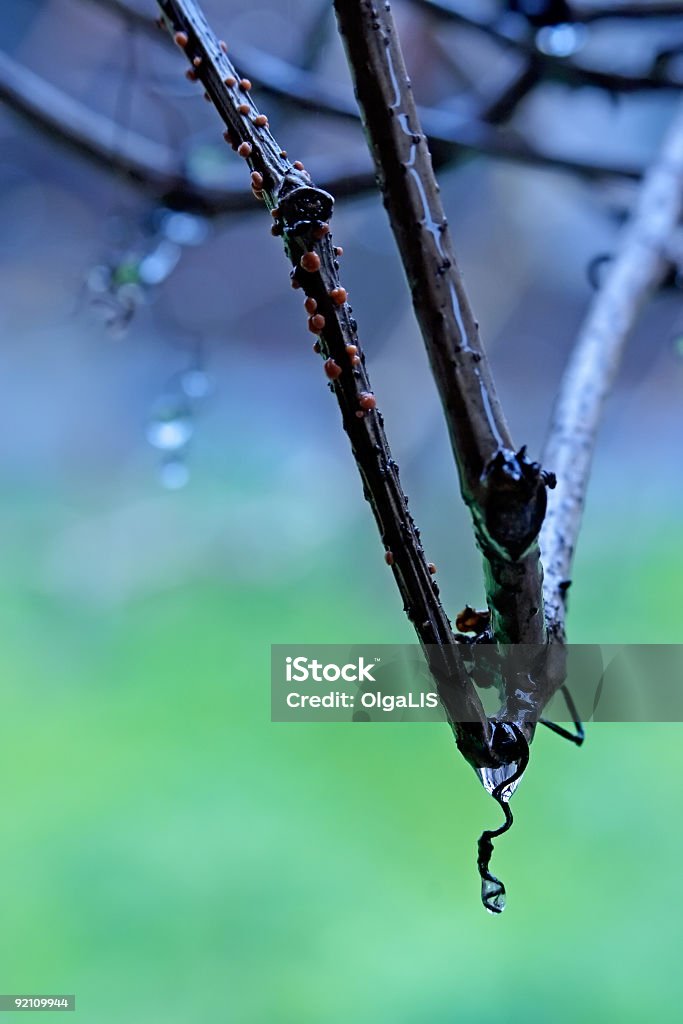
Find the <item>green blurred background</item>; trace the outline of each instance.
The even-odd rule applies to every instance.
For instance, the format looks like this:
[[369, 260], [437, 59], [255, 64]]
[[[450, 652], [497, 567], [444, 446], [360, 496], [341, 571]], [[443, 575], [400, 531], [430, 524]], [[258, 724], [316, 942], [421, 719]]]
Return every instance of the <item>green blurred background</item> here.
[[[475, 859], [477, 835], [500, 817], [442, 726], [277, 725], [269, 723], [269, 644], [411, 641], [371, 520], [280, 253], [259, 213], [216, 224], [205, 245], [188, 251], [154, 301], [141, 304], [127, 335], [112, 337], [77, 297], [90, 268], [107, 256], [109, 218], [139, 223], [151, 204], [3, 112], [1, 297], [4, 428], [2, 495], [0, 793], [0, 992], [74, 992], [83, 1022], [229, 1021], [288, 1024], [603, 1021], [639, 1022], [674, 1015], [681, 999], [680, 948], [682, 902], [681, 725], [594, 725], [580, 752], [548, 733], [536, 737], [529, 772], [514, 800], [516, 826], [496, 847], [495, 868], [508, 887], [508, 911], [495, 920], [481, 909]], [[443, 175], [444, 197], [516, 437], [538, 452], [557, 379], [589, 295], [584, 264], [614, 240], [613, 195], [562, 176], [471, 159]], [[606, 416], [571, 595], [570, 637], [576, 642], [681, 642], [680, 358], [676, 344], [681, 300], [670, 291], [657, 297], [643, 318]], [[380, 203], [368, 196], [339, 203], [334, 234], [346, 247], [344, 272], [369, 354], [369, 367], [408, 490], [451, 613], [482, 598], [479, 563], [459, 501], [445, 435]], [[19, 4], [14, 51], [22, 61], [92, 103], [108, 104], [121, 78], [117, 24], [75, 2]], [[151, 415], [180, 371], [194, 366], [196, 331], [211, 392], [192, 408], [192, 442], [181, 454], [191, 476], [182, 489], [158, 481], [159, 456], [144, 442]], [[671, 109], [661, 96], [613, 110], [593, 93], [580, 99], [584, 119], [599, 137], [610, 125], [615, 150], [649, 156]], [[554, 94], [526, 114], [540, 119], [576, 99]], [[238, 3], [205, 5], [226, 33]], [[273, 30], [273, 48], [291, 46], [282, 17]], [[181, 74], [175, 57], [159, 53], [160, 74]], [[302, 139], [303, 127], [272, 116], [277, 129]], [[253, 10], [238, 23], [247, 40], [258, 22]], [[216, 131], [199, 99], [192, 114]], [[307, 7], [290, 3], [290, 23]]]

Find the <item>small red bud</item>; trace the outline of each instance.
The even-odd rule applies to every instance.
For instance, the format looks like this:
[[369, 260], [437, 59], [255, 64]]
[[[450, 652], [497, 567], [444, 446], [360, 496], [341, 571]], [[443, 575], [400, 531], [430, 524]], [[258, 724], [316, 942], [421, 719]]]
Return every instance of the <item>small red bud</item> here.
[[359, 397], [359, 404], [362, 410], [366, 411], [370, 411], [376, 408], [376, 399], [374, 395], [368, 392], [362, 392]]
[[336, 380], [341, 375], [342, 371], [336, 362], [330, 357], [324, 364], [324, 370], [327, 376], [331, 380]]
[[325, 326], [325, 317], [320, 314], [315, 314], [309, 318], [308, 325], [310, 331], [315, 334], [320, 334]]
[[237, 152], [240, 156], [246, 159], [250, 156], [252, 151], [252, 147], [250, 143], [245, 141], [241, 143], [238, 147]]
[[301, 268], [308, 272], [313, 273], [317, 272], [320, 268], [321, 263], [318, 255], [314, 252], [307, 252], [301, 257], [300, 264]]

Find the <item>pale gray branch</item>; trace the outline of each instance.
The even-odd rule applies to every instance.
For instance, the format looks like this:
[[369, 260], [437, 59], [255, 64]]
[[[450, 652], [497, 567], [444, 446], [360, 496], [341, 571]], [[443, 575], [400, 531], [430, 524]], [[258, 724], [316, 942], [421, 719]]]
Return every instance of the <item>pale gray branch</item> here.
[[669, 243], [683, 212], [683, 104], [681, 100], [658, 157], [644, 179], [633, 215], [623, 232], [615, 257], [608, 265], [605, 281], [590, 305], [562, 381], [544, 454], [544, 463], [557, 474], [557, 489], [549, 494], [548, 508], [541, 534], [541, 546], [545, 575], [544, 593], [547, 619], [553, 637], [564, 639], [566, 598], [597, 432], [604, 404], [618, 368], [626, 341], [633, 328], [642, 305], [664, 277], [668, 264]]

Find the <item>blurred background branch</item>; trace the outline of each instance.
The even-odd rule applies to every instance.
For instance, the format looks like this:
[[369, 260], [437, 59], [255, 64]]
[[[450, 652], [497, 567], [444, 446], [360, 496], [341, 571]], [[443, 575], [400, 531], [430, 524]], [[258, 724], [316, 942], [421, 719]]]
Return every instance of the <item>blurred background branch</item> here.
[[563, 377], [544, 454], [544, 462], [557, 473], [557, 488], [549, 493], [547, 514], [541, 533], [546, 613], [551, 634], [557, 639], [564, 640], [567, 591], [583, 511], [590, 469], [605, 400], [613, 383], [627, 341], [645, 301], [661, 283], [670, 265], [670, 245], [679, 227], [683, 208], [683, 102], [680, 102], [659, 154], [643, 181], [635, 209], [608, 264], [605, 277], [588, 310]]
[[[642, 91], [680, 87], [680, 46], [656, 46], [645, 71], [635, 74], [578, 65], [569, 50], [589, 49], [591, 25], [620, 18], [626, 22], [648, 16], [654, 25], [660, 17], [680, 14], [679, 5], [610, 5], [602, 9], [571, 9], [571, 24], [545, 24], [499, 5], [485, 5], [492, 17], [474, 16], [452, 0], [414, 0], [428, 15], [422, 30], [431, 31], [458, 75], [461, 64], [452, 45], [440, 39], [442, 27], [450, 22], [491, 39], [499, 54], [482, 50], [479, 60], [513, 63], [482, 96], [477, 85], [471, 95], [462, 94], [455, 110], [449, 101], [420, 106], [419, 113], [438, 168], [476, 153], [542, 167], [551, 167], [588, 178], [635, 178], [643, 169], [625, 160], [604, 158], [601, 147], [596, 143], [597, 157], [550, 149], [543, 139], [530, 138], [515, 118], [518, 108], [549, 83], [558, 82], [571, 87], [590, 86], [613, 96]], [[190, 138], [184, 148], [149, 138], [127, 126], [124, 131], [5, 54], [0, 64], [0, 98], [39, 127], [112, 170], [122, 173], [154, 193], [171, 194], [178, 207], [201, 208], [208, 216], [241, 209], [249, 202], [228, 169], [221, 182], [206, 182], [192, 167]], [[230, 42], [236, 65], [262, 89], [280, 101], [291, 115], [307, 109], [330, 119], [357, 120], [358, 112], [352, 97], [342, 84], [315, 70], [315, 52], [325, 45], [331, 27], [323, 6], [310, 25], [312, 44], [303, 48], [311, 56], [296, 64], [237, 39]], [[341, 196], [373, 187], [373, 174], [363, 152], [348, 151], [342, 164], [316, 156], [315, 149], [306, 161], [323, 187]], [[150, 15], [131, 0], [82, 0], [84, 6], [98, 6], [137, 32], [165, 41]], [[483, 82], [491, 76], [487, 73], [478, 76]]]

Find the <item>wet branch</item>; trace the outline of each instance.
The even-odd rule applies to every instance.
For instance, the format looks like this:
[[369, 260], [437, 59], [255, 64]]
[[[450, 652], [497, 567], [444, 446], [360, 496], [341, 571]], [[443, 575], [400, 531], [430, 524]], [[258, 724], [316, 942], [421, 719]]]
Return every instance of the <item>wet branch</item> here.
[[404, 493], [367, 374], [356, 325], [338, 276], [338, 251], [332, 243], [329, 225], [334, 199], [315, 185], [298, 160], [293, 163], [272, 136], [265, 115], [261, 114], [253, 101], [250, 82], [240, 79], [226, 52], [228, 48], [216, 38], [194, 0], [158, 0], [165, 22], [226, 125], [226, 138], [251, 170], [252, 187], [273, 216], [274, 233], [282, 236], [286, 254], [292, 263], [292, 283], [305, 293], [310, 328], [317, 336], [325, 372], [320, 374], [336, 397], [361, 478], [408, 616], [425, 650], [431, 670], [465, 757], [478, 763], [489, 758], [489, 726], [475, 690], [461, 668], [457, 643], [442, 604]]
[[489, 366], [458, 268], [427, 145], [414, 102], [389, 4], [376, 5], [368, 0], [335, 0], [335, 7], [384, 201], [411, 289], [413, 303], [445, 413], [462, 492], [473, 519], [477, 541], [484, 557], [488, 601], [495, 638], [507, 643], [544, 643], [546, 638], [542, 602], [542, 578], [537, 539], [546, 504], [545, 478], [537, 464], [529, 462], [523, 450], [516, 452], [498, 400]]
[[597, 432], [605, 401], [620, 363], [626, 341], [633, 328], [642, 305], [666, 275], [668, 243], [675, 232], [683, 212], [683, 104], [681, 100], [658, 157], [643, 181], [635, 210], [624, 231], [601, 288], [592, 301], [563, 378], [544, 454], [544, 461], [557, 475], [557, 489], [549, 495], [547, 513], [540, 537], [545, 573], [545, 605], [551, 636], [564, 640], [566, 598]]

